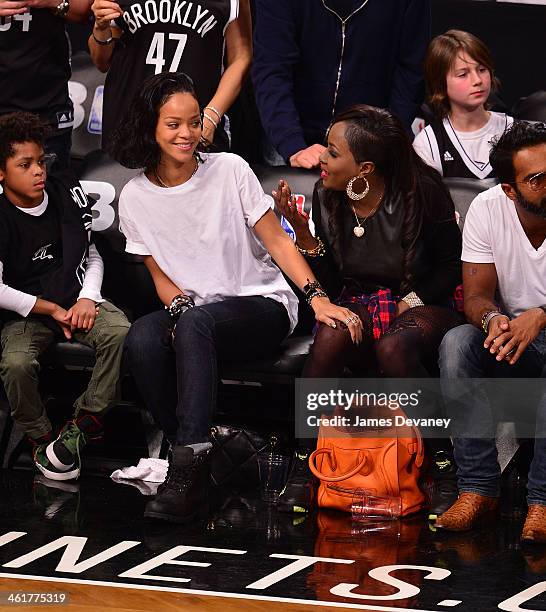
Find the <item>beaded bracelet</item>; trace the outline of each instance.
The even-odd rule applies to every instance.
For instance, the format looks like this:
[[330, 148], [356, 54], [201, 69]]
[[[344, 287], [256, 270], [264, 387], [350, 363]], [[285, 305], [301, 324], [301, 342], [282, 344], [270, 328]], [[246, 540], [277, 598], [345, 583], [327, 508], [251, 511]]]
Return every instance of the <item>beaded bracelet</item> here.
[[488, 334], [488, 328], [491, 321], [494, 317], [499, 316], [503, 316], [503, 313], [500, 312], [495, 310], [491, 310], [491, 311], [486, 312], [483, 316], [481, 320], [481, 325], [483, 330], [485, 334]]
[[194, 300], [189, 296], [183, 294], [179, 294], [174, 296], [169, 306], [165, 306], [165, 308], [169, 314], [173, 319], [177, 319], [185, 310], [193, 308], [195, 305]]
[[328, 297], [326, 293], [322, 290], [318, 290], [306, 296], [306, 301], [309, 306], [311, 306], [311, 301], [316, 297]]

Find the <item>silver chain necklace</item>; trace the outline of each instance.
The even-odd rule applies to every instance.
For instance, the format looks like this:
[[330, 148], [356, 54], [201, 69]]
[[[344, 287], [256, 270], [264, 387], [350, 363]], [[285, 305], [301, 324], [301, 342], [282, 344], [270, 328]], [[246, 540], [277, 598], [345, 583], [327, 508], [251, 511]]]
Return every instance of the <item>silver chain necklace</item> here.
[[321, 0], [324, 8], [336, 16], [340, 20], [342, 27], [342, 43], [336, 83], [332, 109], [332, 116], [334, 118], [336, 106], [339, 88], [344, 57], [346, 32], [345, 31], [347, 22], [357, 13], [365, 7], [369, 0], [363, 0], [365, 1], [344, 19], [333, 9], [326, 5], [325, 0]]

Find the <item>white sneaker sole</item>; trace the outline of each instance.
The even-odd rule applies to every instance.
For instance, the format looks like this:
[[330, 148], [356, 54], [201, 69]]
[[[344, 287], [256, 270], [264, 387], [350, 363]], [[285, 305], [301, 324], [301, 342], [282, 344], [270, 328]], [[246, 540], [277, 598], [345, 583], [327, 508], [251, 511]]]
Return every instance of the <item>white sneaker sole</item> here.
[[62, 472], [53, 472], [36, 462], [35, 463], [36, 467], [41, 471], [43, 475], [52, 480], [62, 481], [76, 479], [80, 476], [80, 469], [77, 468], [73, 470]]

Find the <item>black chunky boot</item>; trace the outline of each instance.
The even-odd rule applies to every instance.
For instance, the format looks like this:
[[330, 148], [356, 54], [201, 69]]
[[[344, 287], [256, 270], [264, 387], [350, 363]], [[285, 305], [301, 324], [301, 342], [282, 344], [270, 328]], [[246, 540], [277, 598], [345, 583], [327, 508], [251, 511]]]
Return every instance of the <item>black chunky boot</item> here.
[[209, 453], [207, 449], [194, 455], [194, 449], [189, 446], [174, 446], [170, 455], [168, 472], [165, 482], [159, 487], [156, 497], [146, 505], [144, 517], [158, 519], [176, 523], [188, 523], [199, 517], [203, 517], [208, 512], [208, 490], [210, 482], [210, 474]]
[[429, 520], [434, 520], [439, 516], [445, 512], [454, 504], [458, 497], [458, 492], [456, 470], [456, 464], [452, 452], [445, 450], [438, 450], [432, 455], [429, 475], [432, 479], [430, 508], [429, 513]]
[[294, 454], [286, 485], [281, 493], [276, 507], [282, 512], [304, 513], [308, 512], [314, 508], [316, 503], [316, 498], [317, 480], [310, 470], [308, 462], [311, 451], [307, 449], [298, 449]]

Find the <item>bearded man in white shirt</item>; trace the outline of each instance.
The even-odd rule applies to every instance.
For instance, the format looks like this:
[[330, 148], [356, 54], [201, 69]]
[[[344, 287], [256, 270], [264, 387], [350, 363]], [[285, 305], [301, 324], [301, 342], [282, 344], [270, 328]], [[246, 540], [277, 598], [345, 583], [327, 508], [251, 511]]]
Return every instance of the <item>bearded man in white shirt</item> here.
[[[478, 378], [545, 378], [546, 372], [546, 125], [515, 122], [495, 143], [490, 155], [490, 162], [501, 184], [478, 195], [473, 202], [465, 219], [462, 256], [465, 311], [469, 323], [453, 329], [445, 336], [440, 349], [440, 368], [444, 393], [453, 387], [454, 380]], [[464, 531], [474, 527], [479, 519], [498, 508], [501, 475], [494, 437], [473, 437], [462, 435], [454, 439], [455, 457], [458, 467], [459, 498], [436, 522], [436, 526], [447, 530]], [[542, 398], [537, 407], [534, 455], [528, 478], [528, 513], [522, 534], [524, 541], [546, 542], [546, 402]], [[445, 396], [448, 412], [459, 414], [468, 430], [482, 422], [492, 407], [484, 393], [468, 393], [463, 397], [446, 392]]]

